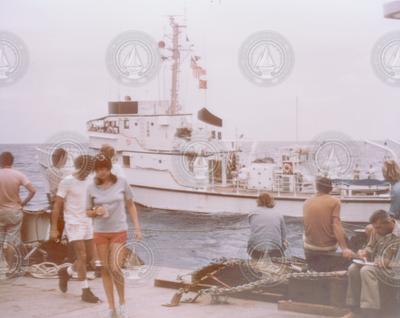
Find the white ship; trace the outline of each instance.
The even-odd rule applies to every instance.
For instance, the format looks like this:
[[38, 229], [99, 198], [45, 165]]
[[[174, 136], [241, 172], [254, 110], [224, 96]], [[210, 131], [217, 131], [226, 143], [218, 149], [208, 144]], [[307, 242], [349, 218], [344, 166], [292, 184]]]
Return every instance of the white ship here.
[[[178, 95], [180, 64], [180, 32], [184, 27], [171, 18], [172, 34], [172, 56], [168, 60], [172, 61], [171, 70], [171, 97], [169, 101], [134, 101], [130, 100], [109, 102], [107, 115], [87, 122], [90, 149], [98, 150], [103, 144], [110, 144], [116, 149], [118, 160], [135, 195], [135, 201], [144, 206], [157, 209], [212, 213], [249, 213], [256, 205], [256, 198], [261, 191], [269, 191], [274, 193], [278, 209], [286, 216], [302, 217], [302, 207], [304, 200], [314, 193], [314, 175], [307, 175], [302, 168], [307, 161], [307, 152], [298, 147], [274, 160], [268, 157], [264, 160], [253, 158], [250, 151], [246, 158], [242, 152], [240, 140], [225, 140], [223, 134], [223, 120], [204, 108], [200, 109], [196, 114], [184, 112], [178, 100]], [[368, 222], [369, 216], [377, 209], [388, 209], [390, 184], [373, 180], [341, 180], [336, 183], [335, 192], [342, 200], [342, 220], [350, 222]], [[334, 166], [338, 165], [334, 158], [334, 153], [329, 151], [328, 161], [332, 161]]]

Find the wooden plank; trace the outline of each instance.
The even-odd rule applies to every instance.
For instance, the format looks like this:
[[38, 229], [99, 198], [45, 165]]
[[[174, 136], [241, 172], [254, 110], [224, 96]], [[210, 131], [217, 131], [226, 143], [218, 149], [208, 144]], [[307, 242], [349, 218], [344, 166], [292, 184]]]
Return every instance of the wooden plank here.
[[154, 287], [168, 288], [173, 289], [178, 289], [183, 288], [188, 289], [195, 292], [199, 291], [199, 290], [212, 287], [212, 285], [203, 284], [199, 284], [191, 288], [191, 284], [182, 282], [180, 281], [175, 281], [160, 279], [155, 279], [154, 282]]
[[349, 313], [349, 310], [332, 306], [303, 303], [288, 301], [278, 301], [278, 310], [295, 312], [300, 313], [306, 314], [319, 315], [333, 317], [342, 317]]

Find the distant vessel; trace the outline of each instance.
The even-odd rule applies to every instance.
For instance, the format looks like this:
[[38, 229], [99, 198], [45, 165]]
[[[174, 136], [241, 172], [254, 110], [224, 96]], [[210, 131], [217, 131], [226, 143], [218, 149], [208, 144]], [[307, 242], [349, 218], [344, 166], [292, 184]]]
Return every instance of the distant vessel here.
[[[202, 108], [195, 114], [184, 112], [179, 102], [180, 42], [180, 32], [186, 27], [177, 23], [173, 17], [169, 17], [172, 30], [172, 56], [163, 60], [171, 60], [171, 100], [139, 101], [130, 100], [109, 102], [108, 107], [109, 113], [103, 117], [87, 121], [90, 148], [97, 150], [104, 144], [110, 144], [116, 149], [119, 163], [122, 165], [128, 181], [135, 192], [135, 202], [151, 208], [210, 213], [247, 213], [256, 207], [256, 198], [261, 191], [269, 191], [274, 193], [277, 203], [277, 207], [285, 216], [302, 217], [302, 203], [314, 193], [314, 175], [308, 175], [302, 167], [307, 163], [309, 154], [306, 149], [299, 147], [289, 150], [284, 149], [278, 159], [268, 158], [255, 158], [251, 152], [244, 159], [240, 140], [223, 140], [223, 120], [210, 112], [207, 108]], [[336, 180], [335, 192], [342, 200], [342, 219], [351, 222], [367, 222], [373, 211], [383, 208], [388, 208], [390, 184], [375, 180]], [[338, 166], [333, 149], [329, 156], [329, 165]], [[133, 66], [139, 64], [133, 52], [129, 57], [128, 64]], [[265, 63], [269, 54], [267, 47], [263, 53]], [[197, 57], [192, 57], [192, 65], [197, 61]]]

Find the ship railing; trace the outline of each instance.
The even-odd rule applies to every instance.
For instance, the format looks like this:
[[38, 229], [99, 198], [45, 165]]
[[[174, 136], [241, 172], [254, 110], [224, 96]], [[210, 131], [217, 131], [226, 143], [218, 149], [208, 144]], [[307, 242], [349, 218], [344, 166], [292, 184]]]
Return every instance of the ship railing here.
[[230, 185], [236, 189], [236, 192], [247, 191], [268, 191], [273, 192], [276, 196], [287, 195], [291, 195], [295, 196], [305, 194], [311, 194], [315, 193], [314, 183], [306, 182], [300, 177], [294, 174], [290, 175], [278, 174], [274, 174], [272, 184], [261, 187], [249, 187], [248, 180], [241, 179], [237, 178], [233, 178], [228, 181], [228, 186]]
[[373, 196], [378, 196], [384, 194], [384, 195], [388, 195], [391, 191], [391, 184], [385, 184], [377, 185], [379, 184], [373, 185], [371, 185], [362, 189], [362, 188], [357, 189], [353, 185], [346, 183], [342, 183], [338, 185], [336, 185], [336, 190], [340, 196], [341, 198], [348, 197]]
[[302, 177], [296, 174], [286, 174], [278, 173], [273, 175], [273, 191], [277, 196], [290, 194], [294, 196], [301, 194], [311, 194], [315, 193], [314, 184], [304, 182]]
[[115, 127], [107, 126], [109, 127], [103, 126], [93, 126], [88, 128], [88, 132], [99, 132], [103, 133], [118, 134], [120, 133], [119, 127]]
[[120, 132], [119, 125], [114, 121], [98, 120], [95, 120], [87, 122], [87, 131], [90, 132], [97, 132], [115, 134], [119, 134]]

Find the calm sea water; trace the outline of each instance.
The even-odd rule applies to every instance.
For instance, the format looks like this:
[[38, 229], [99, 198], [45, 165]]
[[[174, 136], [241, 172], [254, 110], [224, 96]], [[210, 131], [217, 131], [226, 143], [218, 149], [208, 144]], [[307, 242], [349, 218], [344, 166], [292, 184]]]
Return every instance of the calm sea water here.
[[[192, 269], [205, 265], [215, 259], [223, 257], [245, 257], [247, 241], [249, 233], [247, 216], [241, 215], [217, 215], [155, 210], [144, 208], [139, 208], [139, 216], [143, 233], [143, 250], [146, 255], [142, 258], [153, 258], [155, 265]], [[38, 209], [46, 206], [46, 195], [44, 189], [45, 181], [40, 173], [36, 145], [0, 145], [0, 151], [11, 151], [15, 157], [15, 167], [27, 175], [38, 190], [29, 207], [33, 209]], [[288, 235], [288, 240], [290, 244], [290, 254], [297, 256], [303, 256], [302, 245], [302, 234], [303, 228], [300, 220], [292, 219], [287, 219]]]

